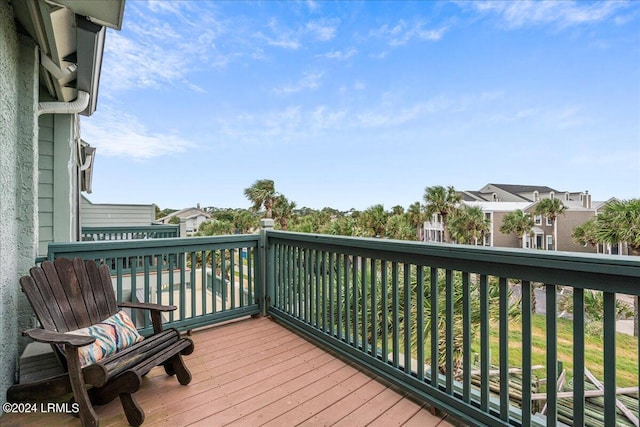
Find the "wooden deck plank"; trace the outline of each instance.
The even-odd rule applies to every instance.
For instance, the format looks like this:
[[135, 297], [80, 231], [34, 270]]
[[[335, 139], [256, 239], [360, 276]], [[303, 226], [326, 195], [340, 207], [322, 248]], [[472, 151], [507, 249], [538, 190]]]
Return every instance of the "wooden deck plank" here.
[[[429, 408], [423, 405], [422, 410], [418, 411], [415, 415], [404, 424], [405, 427], [418, 427], [441, 426], [448, 426], [450, 425], [446, 420], [448, 416], [444, 415], [444, 418], [440, 419], [440, 417], [435, 417], [430, 413]], [[436, 425], [433, 423], [437, 421]], [[436, 418], [436, 420], [433, 419]]]
[[267, 426], [279, 427], [285, 425], [299, 425], [323, 410], [328, 406], [340, 401], [369, 382], [373, 380], [365, 374], [359, 373], [346, 379], [333, 387], [325, 390], [308, 400], [300, 403], [294, 406], [290, 410], [264, 424]]
[[[421, 406], [408, 398], [405, 397], [384, 413], [373, 421], [369, 426], [375, 427], [399, 426], [403, 425], [411, 419], [415, 414], [421, 410]], [[435, 425], [441, 420], [435, 417], [434, 418], [435, 423], [430, 425]], [[427, 427], [428, 425], [423, 426]]]
[[303, 426], [332, 425], [360, 407], [373, 398], [384, 391], [387, 387], [383, 383], [373, 380], [366, 384], [356, 391], [346, 396], [342, 399], [332, 404], [301, 423], [302, 427]]
[[[161, 367], [153, 369], [143, 380], [143, 386], [134, 396], [146, 413], [145, 426], [182, 426], [191, 425], [214, 426], [232, 425], [309, 426], [327, 425], [362, 426], [367, 425], [450, 426], [442, 417], [434, 416], [417, 404], [372, 377], [269, 319], [260, 318], [244, 320], [194, 332], [195, 352], [184, 358], [194, 377], [189, 386], [181, 386], [174, 377], [167, 376]], [[80, 420], [66, 414], [5, 414], [0, 419], [1, 426], [42, 426], [53, 427], [80, 426]], [[118, 399], [96, 409], [101, 426], [126, 426], [127, 422]]]

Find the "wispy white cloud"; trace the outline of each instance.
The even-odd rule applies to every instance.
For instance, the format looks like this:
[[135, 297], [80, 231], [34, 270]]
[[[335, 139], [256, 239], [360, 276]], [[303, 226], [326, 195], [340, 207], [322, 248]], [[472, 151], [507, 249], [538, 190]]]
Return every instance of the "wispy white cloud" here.
[[447, 30], [447, 27], [429, 28], [425, 28], [423, 23], [417, 22], [413, 23], [409, 23], [401, 19], [397, 24], [393, 25], [386, 24], [374, 30], [370, 31], [370, 36], [385, 40], [389, 46], [401, 46], [406, 44], [413, 40], [428, 41], [437, 41], [441, 39]]
[[346, 60], [352, 57], [357, 54], [357, 50], [354, 48], [352, 48], [345, 51], [346, 50], [339, 50], [328, 52], [324, 54], [318, 56], [324, 57], [328, 59], [342, 60]]
[[305, 3], [310, 11], [316, 11], [319, 7], [319, 5], [317, 1], [311, 0], [307, 0]]
[[511, 29], [538, 25], [555, 25], [561, 28], [583, 24], [597, 23], [611, 18], [620, 19], [614, 16], [618, 10], [628, 7], [628, 2], [622, 2], [607, 1], [599, 2], [551, 1], [533, 1], [527, 0], [514, 2], [479, 1], [475, 2], [463, 3], [464, 7], [470, 7], [482, 13], [498, 15], [503, 21], [504, 26]]
[[459, 107], [460, 100], [456, 101], [447, 97], [438, 96], [425, 101], [418, 102], [407, 105], [397, 105], [397, 103], [385, 103], [375, 108], [371, 108], [355, 115], [356, 122], [361, 126], [365, 128], [380, 127], [393, 127], [406, 124], [424, 118], [429, 115], [452, 110]]
[[179, 153], [195, 146], [192, 142], [178, 135], [170, 133], [161, 133], [147, 129], [135, 116], [103, 107], [100, 111], [96, 112], [92, 118], [82, 123], [82, 130], [83, 138], [98, 149], [98, 154], [107, 156], [120, 157], [137, 160], [142, 160]]
[[288, 94], [300, 92], [304, 90], [314, 90], [319, 88], [321, 84], [321, 80], [324, 74], [320, 72], [308, 72], [303, 75], [303, 77], [297, 81], [293, 83], [288, 84], [284, 86], [273, 89], [273, 92], [277, 94]]
[[[205, 66], [218, 66], [226, 63], [230, 60], [222, 55], [233, 55], [233, 53], [221, 53], [216, 47], [216, 39], [226, 31], [224, 24], [208, 11], [192, 10], [192, 4], [188, 2], [176, 2], [155, 1], [148, 3], [134, 3], [128, 9], [128, 25], [120, 32], [108, 31], [102, 76], [103, 82], [101, 86], [110, 97], [111, 92], [139, 88], [159, 88], [172, 85], [183, 86], [198, 91], [202, 90], [190, 80], [190, 73]], [[170, 15], [172, 19], [166, 19], [166, 15]]]
[[296, 50], [300, 48], [301, 44], [297, 36], [292, 34], [286, 35], [282, 35], [276, 38], [264, 35], [261, 33], [256, 34], [263, 38], [269, 46], [277, 47], [286, 49], [291, 50]]
[[308, 22], [305, 26], [305, 30], [315, 38], [321, 41], [329, 41], [333, 39], [336, 35], [337, 31], [337, 21], [314, 21]]
[[103, 87], [113, 90], [124, 90], [135, 87], [159, 87], [163, 84], [167, 84], [182, 81], [185, 75], [185, 64], [181, 52], [174, 50], [166, 50], [148, 41], [142, 42], [128, 38], [118, 33], [112, 32], [104, 52], [108, 56], [109, 66], [104, 68], [103, 75], [105, 82]]

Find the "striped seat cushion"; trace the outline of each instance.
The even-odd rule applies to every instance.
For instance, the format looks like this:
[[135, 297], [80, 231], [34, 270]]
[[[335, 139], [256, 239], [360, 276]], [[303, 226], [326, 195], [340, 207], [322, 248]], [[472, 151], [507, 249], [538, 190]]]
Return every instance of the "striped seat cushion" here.
[[[135, 326], [125, 311], [121, 311], [99, 323], [88, 327], [68, 332], [70, 334], [90, 336], [97, 338], [94, 343], [84, 346], [78, 348], [80, 363], [82, 367], [92, 364], [114, 353], [143, 340], [143, 338], [137, 331]], [[61, 349], [64, 353], [64, 346], [60, 346]]]

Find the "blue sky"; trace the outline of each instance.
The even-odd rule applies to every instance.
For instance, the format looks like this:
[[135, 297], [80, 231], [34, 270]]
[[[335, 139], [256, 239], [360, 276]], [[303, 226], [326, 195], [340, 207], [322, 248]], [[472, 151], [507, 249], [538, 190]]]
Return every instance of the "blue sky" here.
[[242, 192], [257, 179], [274, 179], [276, 189], [301, 206], [364, 209], [374, 204], [406, 206], [423, 198], [425, 186], [452, 185], [459, 190], [476, 190], [488, 183], [546, 185], [561, 191], [590, 191], [595, 200], [640, 197], [640, 2], [398, 2], [357, 2], [291, 1], [283, 2], [127, 1], [123, 29], [107, 33], [97, 113], [82, 122], [82, 137], [98, 149], [90, 198], [95, 203], [154, 203], [165, 209], [193, 206], [250, 207]]

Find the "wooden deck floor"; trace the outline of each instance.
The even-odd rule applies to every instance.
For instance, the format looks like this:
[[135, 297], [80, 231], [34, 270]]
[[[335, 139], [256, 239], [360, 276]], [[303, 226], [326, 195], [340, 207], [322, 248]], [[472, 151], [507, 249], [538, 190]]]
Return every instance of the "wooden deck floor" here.
[[[450, 426], [443, 416], [437, 417], [420, 405], [278, 324], [266, 318], [238, 321], [193, 333], [196, 352], [184, 358], [194, 377], [189, 386], [182, 386], [172, 377], [167, 377], [162, 368], [155, 368], [145, 378], [142, 388], [135, 395], [146, 414], [144, 426], [224, 426], [292, 426], [296, 425], [319, 426], [329, 425], [346, 426]], [[79, 420], [68, 414], [44, 414], [2, 415], [0, 426], [80, 426]], [[101, 426], [126, 426], [127, 422], [118, 399], [97, 409]]]

